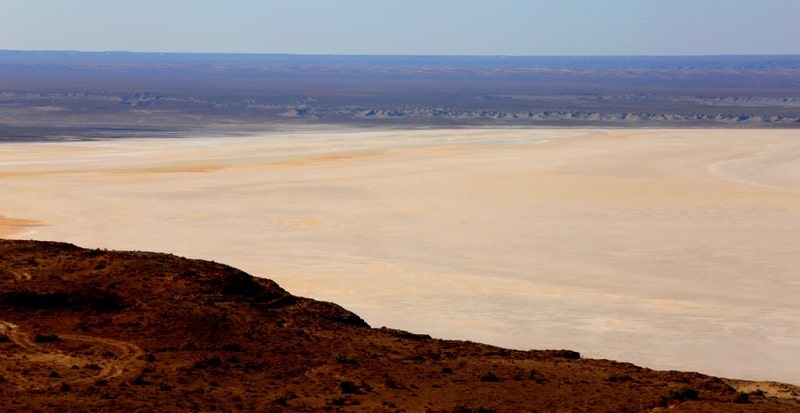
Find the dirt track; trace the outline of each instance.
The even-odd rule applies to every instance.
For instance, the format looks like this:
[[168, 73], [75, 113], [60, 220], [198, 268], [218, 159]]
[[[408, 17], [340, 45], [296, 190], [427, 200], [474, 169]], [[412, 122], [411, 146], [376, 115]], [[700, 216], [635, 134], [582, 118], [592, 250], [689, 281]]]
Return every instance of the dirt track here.
[[52, 378], [60, 378], [59, 383], [75, 384], [86, 382], [98, 382], [111, 379], [136, 377], [141, 372], [144, 361], [144, 353], [139, 347], [131, 343], [99, 337], [73, 334], [43, 335], [20, 331], [19, 327], [12, 323], [0, 320], [0, 337], [4, 337], [0, 347], [3, 351], [0, 355], [0, 375], [15, 384], [21, 389], [33, 389], [41, 386], [40, 374], [44, 374]]

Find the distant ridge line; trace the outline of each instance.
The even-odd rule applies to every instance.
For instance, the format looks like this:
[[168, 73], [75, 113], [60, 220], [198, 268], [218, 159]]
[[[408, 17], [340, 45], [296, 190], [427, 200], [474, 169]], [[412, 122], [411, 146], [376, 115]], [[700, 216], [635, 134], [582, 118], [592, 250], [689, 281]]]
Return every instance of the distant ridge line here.
[[546, 68], [558, 67], [592, 69], [699, 69], [734, 68], [742, 70], [756, 70], [765, 68], [800, 69], [800, 55], [677, 55], [659, 56], [655, 55], [583, 56], [530, 56], [508, 55], [344, 55], [304, 54], [208, 53], [176, 52], [94, 51], [66, 51], [46, 50], [34, 51], [12, 50], [0, 50], [0, 65], [19, 63], [29, 64], [63, 62], [123, 63], [135, 61], [141, 63], [229, 64], [288, 65], [396, 66], [422, 66], [437, 67], [444, 66], [467, 67], [525, 67], [534, 66]]

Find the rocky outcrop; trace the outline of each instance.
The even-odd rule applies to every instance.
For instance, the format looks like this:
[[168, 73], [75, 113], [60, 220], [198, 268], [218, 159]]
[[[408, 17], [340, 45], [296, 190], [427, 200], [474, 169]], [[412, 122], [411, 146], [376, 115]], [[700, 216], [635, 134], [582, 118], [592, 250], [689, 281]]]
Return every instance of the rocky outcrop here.
[[[653, 371], [626, 363], [581, 358], [578, 352], [567, 350], [511, 350], [471, 342], [443, 340], [389, 328], [370, 328], [360, 317], [335, 304], [294, 296], [273, 282], [218, 263], [188, 259], [166, 254], [83, 249], [64, 243], [0, 240], [0, 400], [0, 410], [7, 411], [317, 411], [392, 412], [399, 411], [466, 412], [568, 411], [585, 412], [655, 411], [679, 405], [681, 411], [797, 412], [800, 407], [797, 388], [789, 385], [756, 387], [756, 383], [741, 381], [731, 382], [695, 373]], [[781, 399], [768, 392], [771, 388], [780, 389]]]

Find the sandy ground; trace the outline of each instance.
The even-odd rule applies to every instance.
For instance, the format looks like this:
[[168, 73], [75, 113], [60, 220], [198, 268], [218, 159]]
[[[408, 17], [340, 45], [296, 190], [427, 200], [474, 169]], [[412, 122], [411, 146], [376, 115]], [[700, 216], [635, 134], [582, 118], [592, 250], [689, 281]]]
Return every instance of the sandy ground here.
[[0, 236], [69, 241], [82, 246], [161, 251], [224, 262], [273, 279], [293, 293], [336, 302], [361, 315], [373, 326], [390, 326], [443, 337], [475, 340], [515, 348], [571, 348], [591, 357], [625, 360], [652, 368], [690, 370], [721, 376], [800, 383], [800, 182], [800, 131], [738, 130], [503, 130], [400, 131], [275, 133], [251, 137], [0, 144]]

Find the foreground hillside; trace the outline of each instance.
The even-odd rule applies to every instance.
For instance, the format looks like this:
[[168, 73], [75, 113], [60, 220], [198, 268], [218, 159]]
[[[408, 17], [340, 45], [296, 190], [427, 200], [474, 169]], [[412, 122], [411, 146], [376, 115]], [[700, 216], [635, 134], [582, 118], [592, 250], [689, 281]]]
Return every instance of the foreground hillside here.
[[448, 341], [386, 328], [372, 329], [359, 317], [336, 305], [293, 296], [270, 280], [256, 278], [223, 264], [154, 253], [89, 250], [62, 243], [0, 240], [0, 411], [316, 411], [406, 412], [531, 411], [643, 412], [669, 408], [690, 412], [799, 412], [797, 388], [775, 384], [726, 380], [694, 373], [653, 371], [617, 361], [581, 359], [577, 352], [565, 350], [515, 351], [470, 342]]

